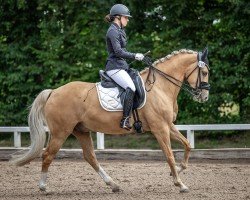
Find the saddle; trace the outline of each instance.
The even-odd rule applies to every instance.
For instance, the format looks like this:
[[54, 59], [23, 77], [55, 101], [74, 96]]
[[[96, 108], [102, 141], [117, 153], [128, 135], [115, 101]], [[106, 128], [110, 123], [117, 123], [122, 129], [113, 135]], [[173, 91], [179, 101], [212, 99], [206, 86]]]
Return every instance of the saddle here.
[[[100, 70], [99, 73], [101, 80], [101, 82], [96, 83], [96, 86], [99, 99], [100, 103], [103, 108], [104, 109], [108, 111], [123, 111], [123, 107], [125, 96], [125, 90], [121, 87], [115, 82], [102, 70]], [[137, 111], [137, 109], [140, 109], [145, 105], [146, 101], [146, 93], [144, 83], [138, 71], [132, 68], [127, 71], [134, 83], [136, 88], [133, 105], [133, 115], [136, 123], [136, 122], [140, 123]], [[135, 124], [134, 123], [135, 130], [136, 129]]]
[[[97, 83], [97, 86], [99, 98], [101, 105], [103, 106], [105, 110], [110, 111], [122, 111], [123, 109], [118, 105], [123, 105], [124, 101], [125, 94], [125, 90], [121, 87], [115, 82], [102, 70], [100, 70], [99, 73], [101, 80], [101, 82]], [[143, 107], [146, 101], [146, 94], [145, 90], [144, 83], [138, 71], [134, 69], [130, 69], [127, 71], [133, 81], [135, 85], [136, 89], [133, 106], [133, 110], [135, 109], [139, 109]], [[117, 103], [117, 104], [113, 103], [113, 107], [112, 105], [106, 105], [110, 102], [112, 103], [110, 99], [112, 99], [113, 97]], [[111, 97], [109, 98], [105, 97], [100, 93], [104, 93], [109, 96]], [[102, 105], [102, 104], [101, 100], [106, 102]]]

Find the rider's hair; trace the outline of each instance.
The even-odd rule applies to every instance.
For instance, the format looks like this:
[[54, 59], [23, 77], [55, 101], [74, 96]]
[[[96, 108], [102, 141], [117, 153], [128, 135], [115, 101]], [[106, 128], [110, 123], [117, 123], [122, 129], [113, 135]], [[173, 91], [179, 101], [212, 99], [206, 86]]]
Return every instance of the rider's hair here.
[[114, 21], [114, 19], [118, 16], [113, 16], [109, 14], [105, 16], [105, 21], [110, 23]]

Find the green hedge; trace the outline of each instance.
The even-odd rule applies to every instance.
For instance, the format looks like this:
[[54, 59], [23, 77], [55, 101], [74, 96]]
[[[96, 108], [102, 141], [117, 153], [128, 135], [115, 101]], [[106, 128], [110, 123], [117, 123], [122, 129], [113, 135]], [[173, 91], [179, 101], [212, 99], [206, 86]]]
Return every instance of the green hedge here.
[[[107, 55], [105, 43], [105, 34], [109, 25], [103, 20], [109, 9], [116, 1], [78, 0], [61, 1], [43, 0], [36, 1], [20, 0], [7, 0], [1, 2], [0, 9], [0, 126], [8, 126], [27, 125], [26, 117], [28, 113], [28, 107], [40, 91], [46, 88], [55, 88], [71, 81], [78, 80], [95, 82], [99, 80], [98, 70], [104, 68]], [[249, 71], [250, 61], [250, 40], [249, 33], [250, 5], [247, 0], [196, 0], [170, 1], [158, 0], [144, 1], [140, 0], [134, 1], [120, 1], [129, 7], [133, 16], [127, 28], [127, 32], [129, 40], [128, 49], [133, 52], [145, 52], [151, 49], [153, 58], [160, 58], [175, 50], [186, 48], [196, 50], [202, 50], [205, 46], [209, 46], [209, 54], [211, 70], [210, 82], [212, 87], [209, 102], [204, 104], [194, 103], [189, 96], [183, 93], [179, 96], [179, 114], [177, 122], [180, 124], [199, 123], [249, 123], [250, 97]], [[137, 62], [133, 67], [140, 69], [145, 66]]]

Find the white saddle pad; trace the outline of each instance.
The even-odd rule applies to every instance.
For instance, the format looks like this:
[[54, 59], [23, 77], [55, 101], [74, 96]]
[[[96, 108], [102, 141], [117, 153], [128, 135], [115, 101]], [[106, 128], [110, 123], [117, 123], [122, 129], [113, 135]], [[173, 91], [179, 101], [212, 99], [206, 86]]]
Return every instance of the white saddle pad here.
[[[123, 111], [123, 107], [121, 103], [120, 97], [118, 97], [119, 93], [119, 91], [117, 87], [113, 88], [106, 88], [102, 87], [101, 83], [99, 81], [97, 84], [96, 82], [96, 86], [99, 100], [102, 107], [104, 109], [107, 111]], [[145, 105], [146, 101], [146, 91], [145, 93], [145, 97], [144, 101], [141, 106], [137, 109], [140, 109]], [[145, 86], [144, 89], [145, 91]]]

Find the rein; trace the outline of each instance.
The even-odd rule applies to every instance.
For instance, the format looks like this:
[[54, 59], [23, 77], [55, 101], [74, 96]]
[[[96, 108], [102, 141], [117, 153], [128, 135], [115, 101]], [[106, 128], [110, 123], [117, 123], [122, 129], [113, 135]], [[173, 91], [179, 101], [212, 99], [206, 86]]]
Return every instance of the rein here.
[[[163, 72], [152, 65], [152, 61], [148, 58], [143, 61], [149, 66], [149, 72], [147, 77], [145, 83], [148, 83], [148, 85], [152, 85], [148, 90], [145, 85], [145, 88], [147, 92], [150, 92], [152, 89], [156, 80], [155, 73], [156, 72], [163, 76], [166, 79], [176, 86], [194, 96], [200, 95], [202, 89], [209, 90], [210, 90], [210, 84], [206, 82], [201, 82], [200, 72], [200, 68], [206, 66], [209, 70], [209, 66], [206, 63], [202, 62], [199, 61], [197, 66], [192, 71], [185, 79], [184, 82], [181, 81], [175, 78], [174, 77]], [[187, 80], [190, 76], [198, 67], [198, 71], [199, 70], [195, 88], [191, 87]], [[153, 81], [150, 80], [150, 76], [153, 71]], [[198, 65], [201, 63], [203, 66]], [[199, 82], [199, 86], [198, 84]]]

